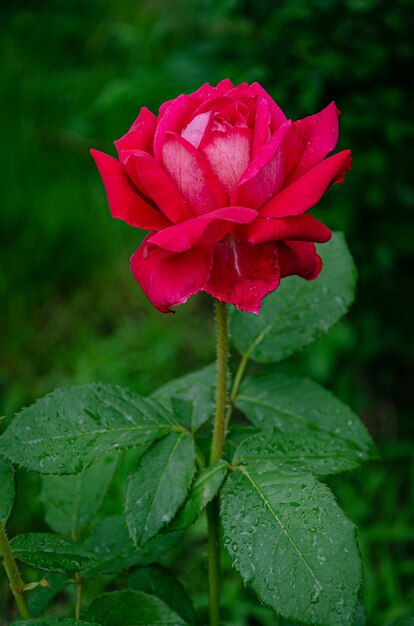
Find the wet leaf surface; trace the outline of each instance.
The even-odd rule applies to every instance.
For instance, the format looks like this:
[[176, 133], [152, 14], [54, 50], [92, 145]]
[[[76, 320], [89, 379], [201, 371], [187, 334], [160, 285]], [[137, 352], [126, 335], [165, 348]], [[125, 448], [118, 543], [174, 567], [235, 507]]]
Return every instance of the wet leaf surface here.
[[283, 279], [278, 289], [264, 299], [260, 315], [244, 313], [233, 308], [231, 315], [231, 335], [233, 343], [240, 353], [250, 352], [251, 360], [268, 363], [280, 361], [312, 343], [327, 332], [346, 312], [353, 301], [356, 284], [356, 269], [342, 233], [335, 233], [331, 241], [318, 247], [318, 254], [323, 258], [323, 269], [315, 281], [307, 281], [294, 275]]
[[225, 544], [235, 567], [245, 581], [257, 594], [260, 599], [282, 616], [295, 622], [325, 626], [348, 626], [352, 623], [361, 577], [361, 566], [355, 536], [355, 528], [342, 512], [329, 489], [311, 476], [293, 474], [276, 468], [272, 470], [240, 466], [228, 478], [222, 491], [221, 512]]
[[195, 451], [193, 438], [188, 432], [170, 434], [161, 441], [156, 443], [141, 457], [137, 469], [130, 476], [127, 489], [125, 504], [126, 519], [131, 537], [137, 546], [143, 546], [165, 526], [171, 521], [178, 509], [185, 501], [195, 470]]
[[166, 435], [178, 425], [167, 411], [151, 399], [144, 398], [121, 387], [101, 384], [90, 384], [80, 386], [61, 388], [52, 392], [18, 414], [0, 440], [0, 451], [17, 465], [46, 474], [71, 474], [80, 472], [97, 458], [111, 451], [136, 447], [143, 452], [155, 440]]
[[12, 551], [16, 558], [33, 567], [42, 571], [61, 572], [72, 572], [81, 571], [93, 565], [97, 560], [93, 553], [69, 539], [48, 533], [26, 533], [28, 534], [18, 535], [12, 539], [11, 543]]
[[142, 592], [127, 590], [107, 593], [95, 599], [87, 611], [85, 617], [92, 621], [96, 621], [105, 626], [148, 626], [152, 625], [185, 626], [186, 622], [160, 599], [154, 596]]

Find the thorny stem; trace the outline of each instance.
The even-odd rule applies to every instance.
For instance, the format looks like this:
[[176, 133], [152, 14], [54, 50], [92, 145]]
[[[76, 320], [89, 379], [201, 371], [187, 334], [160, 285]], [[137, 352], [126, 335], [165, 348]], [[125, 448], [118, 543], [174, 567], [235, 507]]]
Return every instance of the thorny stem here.
[[[217, 361], [216, 396], [216, 406], [210, 460], [210, 466], [222, 458], [225, 444], [226, 432], [227, 386], [228, 335], [226, 303], [216, 301], [215, 305], [216, 309]], [[207, 508], [208, 530], [208, 569], [209, 591], [209, 620], [210, 626], [219, 626], [220, 622], [220, 540], [219, 507], [218, 499], [214, 498]]]
[[4, 526], [0, 520], [0, 551], [3, 558], [4, 567], [10, 583], [10, 588], [13, 594], [20, 614], [23, 619], [29, 619], [30, 615], [24, 595], [24, 583], [22, 579], [13, 555], [12, 550]]

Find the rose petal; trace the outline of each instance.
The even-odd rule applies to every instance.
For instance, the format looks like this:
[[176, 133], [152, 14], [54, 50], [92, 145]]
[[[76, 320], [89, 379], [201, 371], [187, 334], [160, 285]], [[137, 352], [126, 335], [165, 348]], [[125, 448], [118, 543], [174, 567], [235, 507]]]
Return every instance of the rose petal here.
[[203, 150], [207, 157], [213, 171], [216, 175], [226, 193], [230, 196], [232, 190], [247, 167], [250, 161], [252, 136], [252, 131], [247, 128], [232, 128], [225, 133], [217, 132], [211, 133], [208, 143], [204, 145]]
[[162, 115], [160, 114], [154, 137], [154, 153], [155, 157], [158, 161], [162, 161], [162, 150], [165, 139], [168, 132], [172, 132], [180, 134], [191, 119], [192, 115], [199, 104], [198, 100], [189, 96], [183, 94], [171, 102]]
[[304, 174], [299, 178], [295, 180], [281, 191], [261, 209], [260, 213], [261, 217], [283, 217], [291, 215], [298, 215], [305, 212], [317, 203], [330, 184], [338, 182], [342, 182], [344, 173], [350, 169], [352, 165], [351, 158], [351, 150], [345, 150], [326, 159]]
[[295, 127], [302, 141], [304, 151], [296, 169], [291, 176], [295, 179], [313, 167], [324, 159], [326, 155], [334, 149], [338, 140], [338, 117], [340, 112], [333, 101], [320, 112], [316, 114], [295, 122]]
[[165, 229], [155, 234], [148, 239], [148, 247], [155, 246], [169, 250], [178, 252], [186, 250], [196, 245], [209, 245], [222, 240], [227, 234], [232, 232], [234, 225], [246, 224], [252, 222], [257, 216], [257, 212], [251, 209], [240, 207], [227, 207], [203, 215], [182, 223]]
[[234, 87], [234, 86], [231, 80], [227, 78], [219, 82], [215, 88], [208, 83], [206, 83], [190, 95], [203, 100], [208, 99], [222, 95]]
[[287, 120], [286, 116], [276, 103], [266, 91], [258, 82], [254, 82], [251, 86], [252, 93], [257, 96], [263, 97], [268, 103], [270, 109], [271, 115], [271, 132], [274, 133], [280, 126], [284, 124]]
[[216, 177], [210, 168], [203, 154], [199, 153], [193, 146], [181, 137], [172, 133], [167, 133], [162, 148], [162, 162], [166, 171], [187, 203], [193, 215], [201, 215], [221, 207], [227, 203], [224, 193]]
[[202, 113], [195, 116], [191, 121], [184, 129], [180, 135], [197, 149], [204, 136], [206, 131], [210, 124], [212, 119], [212, 111], [207, 111], [209, 112]]
[[171, 180], [156, 160], [144, 152], [137, 151], [133, 154], [133, 158], [140, 183], [145, 192], [159, 207], [169, 220], [175, 224], [192, 218], [192, 214], [184, 199]]
[[183, 303], [191, 296], [203, 289], [210, 275], [213, 259], [212, 249], [208, 247], [197, 247], [181, 253], [172, 253], [155, 247], [147, 254], [146, 241], [144, 241], [131, 258], [131, 270], [135, 278], [153, 305], [162, 312], [170, 312], [172, 307]]
[[314, 280], [320, 273], [322, 266], [322, 261], [316, 251], [315, 244], [308, 242], [299, 242], [291, 241], [288, 243], [283, 242], [277, 243], [279, 258], [281, 277], [285, 277], [291, 275], [297, 275], [308, 280]]
[[262, 97], [258, 97], [256, 105], [255, 120], [254, 132], [253, 147], [252, 153], [253, 159], [260, 150], [268, 141], [271, 135], [270, 130], [271, 114], [268, 100]]
[[158, 230], [170, 225], [169, 220], [156, 208], [152, 206], [140, 195], [138, 191], [131, 182], [124, 168], [120, 162], [112, 157], [96, 150], [92, 149], [90, 152], [94, 159], [103, 181], [105, 188], [111, 213], [114, 218], [120, 219], [133, 226], [144, 229]]
[[289, 137], [291, 133], [292, 122], [288, 121], [282, 126], [278, 130], [256, 156], [249, 165], [236, 186], [233, 190], [231, 198], [231, 203], [258, 209], [271, 199], [281, 189], [284, 178], [284, 148], [289, 142]]
[[214, 246], [214, 265], [209, 279], [203, 290], [220, 300], [232, 304], [243, 311], [258, 313], [261, 306], [263, 297], [277, 288], [280, 279], [280, 275], [277, 258], [277, 249], [276, 244], [268, 243], [252, 246], [246, 243], [227, 240]]
[[136, 120], [128, 132], [119, 139], [114, 142], [118, 153], [119, 159], [125, 164], [122, 158], [122, 152], [130, 150], [142, 150], [151, 154], [153, 154], [153, 143], [157, 120], [156, 116], [150, 111], [143, 106]]
[[238, 230], [238, 236], [255, 245], [269, 241], [280, 241], [285, 240], [308, 241], [322, 243], [329, 241], [332, 237], [332, 233], [328, 227], [314, 217], [308, 214], [299, 215], [299, 216], [269, 219], [259, 217], [252, 223], [243, 228], [245, 235], [240, 236], [241, 229]]

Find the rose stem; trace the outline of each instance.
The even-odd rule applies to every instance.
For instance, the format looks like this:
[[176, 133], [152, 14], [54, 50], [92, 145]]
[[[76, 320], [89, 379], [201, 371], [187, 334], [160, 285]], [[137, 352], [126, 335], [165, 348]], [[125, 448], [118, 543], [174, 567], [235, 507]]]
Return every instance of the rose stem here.
[[11, 549], [4, 526], [0, 520], [0, 549], [3, 559], [4, 567], [10, 583], [10, 588], [13, 594], [20, 614], [23, 619], [29, 619], [30, 615], [24, 595], [24, 583], [22, 579]]
[[[216, 300], [215, 305], [216, 314], [217, 362], [216, 395], [216, 405], [210, 459], [210, 466], [222, 458], [226, 439], [226, 425], [225, 420], [227, 404], [227, 371], [228, 349], [228, 332], [226, 304]], [[220, 536], [219, 505], [218, 498], [214, 498], [207, 508], [208, 528], [208, 569], [209, 591], [209, 610], [210, 626], [219, 626], [220, 622]]]

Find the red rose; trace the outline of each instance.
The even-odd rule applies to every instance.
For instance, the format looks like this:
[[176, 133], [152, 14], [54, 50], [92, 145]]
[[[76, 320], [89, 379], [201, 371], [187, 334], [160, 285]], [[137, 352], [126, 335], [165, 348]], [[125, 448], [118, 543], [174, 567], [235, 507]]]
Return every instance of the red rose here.
[[214, 87], [206, 84], [190, 95], [181, 95], [161, 106], [157, 117], [143, 107], [128, 133], [116, 142], [118, 160], [96, 150], [91, 151], [104, 183], [112, 215], [136, 227], [151, 231], [131, 259], [132, 272], [151, 302], [161, 311], [167, 312], [199, 291], [204, 291], [245, 311], [258, 313], [263, 297], [277, 288], [281, 278], [294, 274], [309, 280], [316, 278], [322, 266], [313, 242], [327, 242], [331, 236], [330, 229], [306, 212], [317, 203], [330, 184], [342, 182], [351, 165], [350, 151], [346, 150], [325, 159], [337, 144], [339, 111], [333, 102], [317, 114], [295, 122], [288, 119], [259, 83], [234, 85], [227, 78]]

